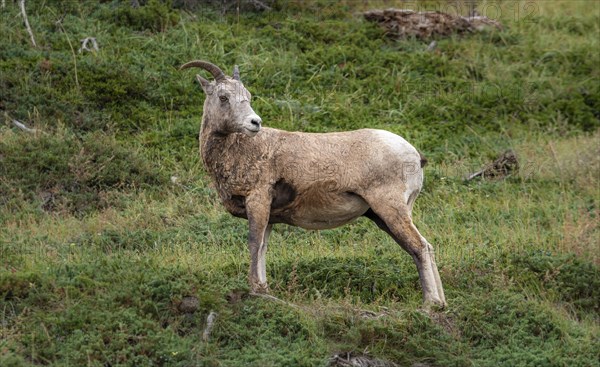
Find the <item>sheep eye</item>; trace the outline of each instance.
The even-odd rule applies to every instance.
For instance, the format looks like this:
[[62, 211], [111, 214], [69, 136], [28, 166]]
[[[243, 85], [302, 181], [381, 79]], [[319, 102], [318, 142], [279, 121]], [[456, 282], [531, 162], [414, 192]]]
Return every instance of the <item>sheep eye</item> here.
[[229, 100], [227, 96], [220, 96], [219, 98], [221, 102], [227, 102]]

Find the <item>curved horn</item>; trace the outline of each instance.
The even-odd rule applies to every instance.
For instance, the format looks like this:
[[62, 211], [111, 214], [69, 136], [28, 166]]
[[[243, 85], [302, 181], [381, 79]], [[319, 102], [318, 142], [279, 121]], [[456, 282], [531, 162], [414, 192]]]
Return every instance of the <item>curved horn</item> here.
[[233, 71], [233, 79], [238, 80], [236, 81], [241, 81], [240, 78], [240, 74], [239, 70], [238, 65], [235, 65]]
[[196, 61], [191, 61], [182, 65], [179, 69], [180, 70], [192, 67], [198, 67], [206, 70], [210, 72], [213, 76], [217, 82], [219, 82], [225, 79], [225, 75], [221, 69], [215, 65], [209, 62], [200, 60], [194, 60]]

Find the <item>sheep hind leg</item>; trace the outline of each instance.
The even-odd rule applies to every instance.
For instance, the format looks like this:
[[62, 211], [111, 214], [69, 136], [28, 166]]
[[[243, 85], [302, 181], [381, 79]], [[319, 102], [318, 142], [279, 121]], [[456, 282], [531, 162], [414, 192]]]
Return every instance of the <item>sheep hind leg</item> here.
[[447, 306], [441, 281], [435, 260], [434, 252], [433, 248], [418, 231], [412, 222], [408, 209], [403, 207], [399, 208], [395, 208], [389, 205], [389, 202], [382, 202], [382, 204], [374, 204], [364, 215], [370, 219], [381, 229], [387, 233], [406, 251], [412, 256], [418, 270], [423, 293], [424, 304], [427, 309], [432, 306], [443, 307]]
[[430, 260], [435, 282], [437, 287], [439, 297], [442, 303], [442, 307], [446, 307], [446, 301], [445, 294], [437, 266], [435, 258], [435, 251], [432, 245], [421, 235], [421, 241], [424, 242], [429, 250], [429, 260]]

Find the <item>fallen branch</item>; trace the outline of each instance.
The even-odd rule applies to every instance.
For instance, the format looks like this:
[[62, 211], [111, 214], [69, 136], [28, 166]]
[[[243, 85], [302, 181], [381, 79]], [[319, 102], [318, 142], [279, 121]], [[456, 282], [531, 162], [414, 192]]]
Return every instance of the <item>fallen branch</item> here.
[[19, 3], [20, 8], [24, 21], [26, 28], [31, 38], [31, 43], [32, 41], [33, 46], [37, 48], [37, 45], [31, 28], [28, 19], [25, 8], [25, 0], [20, 0]]
[[373, 358], [369, 356], [365, 353], [359, 353], [352, 351], [346, 351], [344, 352], [340, 352], [335, 354], [330, 358], [328, 366], [333, 367], [399, 367], [396, 363], [389, 361], [382, 360]]
[[378, 313], [368, 310], [359, 310], [359, 314], [362, 318], [369, 319], [377, 319], [388, 316], [390, 314], [389, 313], [385, 311]]
[[249, 0], [249, 2], [253, 4], [257, 9], [270, 11], [271, 9], [271, 7], [270, 7], [262, 2], [263, 1], [255, 0]]
[[216, 319], [217, 315], [218, 314], [213, 311], [211, 311], [207, 317], [207, 323], [202, 335], [203, 342], [207, 342], [208, 340]]
[[25, 132], [34, 134], [38, 132], [38, 130], [36, 129], [30, 128], [28, 127], [24, 124], [17, 120], [12, 118], [5, 112], [5, 118], [10, 121], [16, 127], [20, 129]]
[[519, 166], [516, 154], [512, 150], [508, 150], [493, 162], [489, 164], [480, 170], [476, 172], [469, 175], [466, 179], [468, 181], [472, 180], [478, 177], [488, 178], [492, 178], [505, 177], [513, 172], [518, 170]]
[[503, 30], [502, 24], [496, 20], [481, 16], [470, 16], [466, 17], [435, 11], [419, 12], [408, 9], [392, 9], [383, 10], [372, 10], [363, 13], [364, 18], [368, 21], [375, 22], [385, 29], [387, 36], [396, 39], [401, 39], [415, 37], [422, 40], [438, 37], [446, 37], [455, 34], [466, 34], [484, 30], [489, 28]]
[[[79, 54], [83, 51], [95, 52], [99, 51], [99, 48], [95, 37], [85, 37], [87, 38], [81, 40], [82, 44], [82, 45], [78, 51]], [[91, 42], [92, 46], [91, 50], [88, 46], [88, 43], [90, 43]]]
[[437, 46], [437, 42], [435, 40], [433, 41], [432, 41], [429, 45], [426, 50], [429, 52], [431, 52], [435, 50]]
[[20, 129], [29, 133], [37, 133], [37, 129], [35, 129], [29, 128], [22, 123], [16, 120], [12, 120], [13, 125], [14, 125]]

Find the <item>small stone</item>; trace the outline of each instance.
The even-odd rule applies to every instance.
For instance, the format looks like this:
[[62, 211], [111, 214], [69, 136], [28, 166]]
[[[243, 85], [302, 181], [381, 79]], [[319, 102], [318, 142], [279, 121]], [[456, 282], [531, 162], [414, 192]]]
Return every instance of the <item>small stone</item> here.
[[199, 308], [199, 301], [196, 297], [190, 296], [185, 296], [181, 301], [178, 306], [178, 310], [182, 313], [192, 314], [192, 313], [196, 312]]

